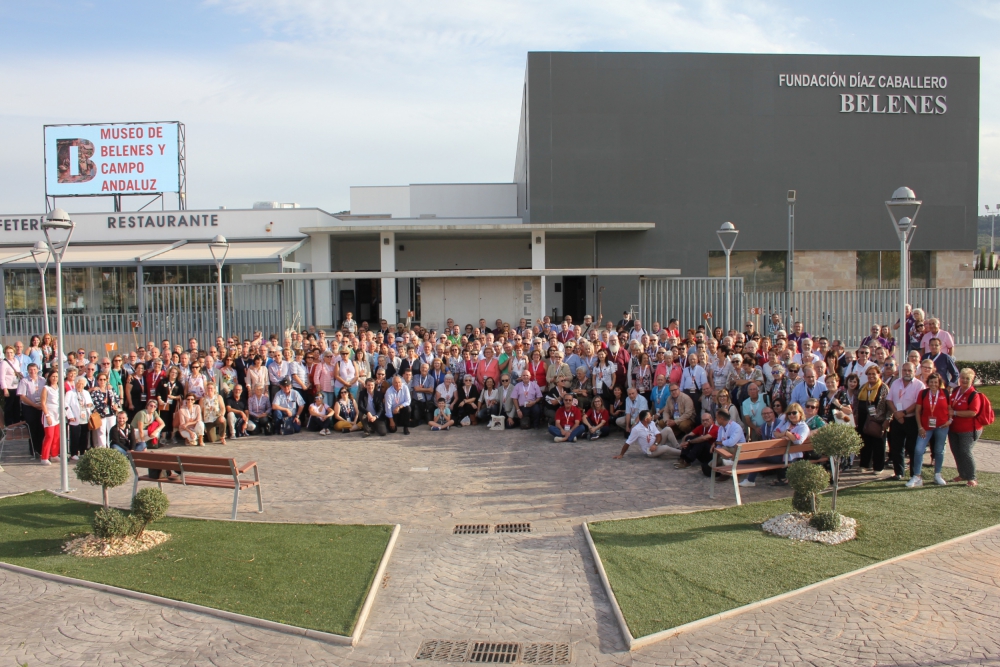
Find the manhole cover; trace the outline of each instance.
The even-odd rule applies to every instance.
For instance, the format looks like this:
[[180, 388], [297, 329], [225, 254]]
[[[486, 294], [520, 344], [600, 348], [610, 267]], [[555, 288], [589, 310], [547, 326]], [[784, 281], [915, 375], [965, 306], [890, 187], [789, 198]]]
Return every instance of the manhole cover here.
[[521, 655], [521, 662], [525, 664], [544, 665], [566, 665], [571, 664], [570, 655], [570, 645], [567, 643], [550, 643], [532, 643], [524, 645]]
[[497, 524], [493, 532], [500, 533], [524, 533], [531, 532], [531, 523], [508, 523], [506, 524]]
[[487, 524], [461, 524], [454, 527], [453, 534], [488, 534], [490, 526]]
[[468, 641], [427, 640], [421, 643], [416, 656], [416, 660], [429, 660], [450, 662], [454, 663], [459, 662], [465, 662], [469, 643]]
[[515, 663], [518, 658], [520, 648], [520, 644], [508, 642], [474, 642], [468, 657], [468, 662], [475, 663], [489, 663], [493, 664], [508, 663]]

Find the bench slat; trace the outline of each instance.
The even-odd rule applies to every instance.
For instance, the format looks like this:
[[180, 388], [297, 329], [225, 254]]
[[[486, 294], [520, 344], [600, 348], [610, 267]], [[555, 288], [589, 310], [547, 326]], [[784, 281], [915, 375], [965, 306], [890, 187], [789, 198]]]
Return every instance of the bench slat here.
[[[230, 489], [235, 488], [235, 484], [232, 478], [227, 479], [214, 477], [210, 478], [185, 475], [186, 486], [193, 486], [219, 488], [226, 488]], [[159, 478], [153, 478], [145, 475], [138, 478], [141, 481], [180, 485], [184, 484], [178, 476], [167, 478], [163, 477]], [[240, 479], [240, 489], [252, 488], [260, 483], [253, 480], [244, 480]]]

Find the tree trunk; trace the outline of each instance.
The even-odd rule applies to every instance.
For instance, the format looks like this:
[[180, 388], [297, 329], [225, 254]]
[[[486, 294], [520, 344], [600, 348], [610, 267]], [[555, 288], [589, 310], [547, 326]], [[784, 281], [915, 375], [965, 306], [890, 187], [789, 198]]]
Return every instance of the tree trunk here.
[[836, 513], [837, 496], [839, 484], [840, 462], [840, 457], [832, 457], [831, 455], [830, 459], [832, 484], [833, 488], [832, 495], [832, 512]]
[[102, 486], [103, 500], [104, 508], [109, 510], [109, 494], [108, 489], [105, 485], [103, 488]]

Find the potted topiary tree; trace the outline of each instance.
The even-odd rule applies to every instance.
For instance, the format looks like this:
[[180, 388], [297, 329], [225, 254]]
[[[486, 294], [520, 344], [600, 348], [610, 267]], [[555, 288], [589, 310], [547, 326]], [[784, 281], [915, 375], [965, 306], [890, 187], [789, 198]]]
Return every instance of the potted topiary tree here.
[[97, 448], [86, 451], [77, 464], [76, 469], [76, 475], [80, 481], [101, 486], [103, 495], [103, 503], [105, 510], [109, 509], [109, 502], [108, 489], [122, 485], [127, 481], [130, 469], [130, 465], [127, 457], [114, 449], [106, 448]]
[[854, 428], [848, 424], [834, 423], [812, 432], [810, 441], [815, 452], [819, 455], [829, 457], [833, 491], [832, 496], [832, 512], [836, 514], [837, 498], [841, 463], [850, 456], [858, 454], [863, 444], [861, 437]]
[[789, 483], [794, 492], [793, 499], [793, 506], [797, 511], [812, 514], [816, 514], [818, 504], [817, 495], [828, 487], [830, 480], [830, 474], [822, 467], [803, 459], [790, 464], [786, 472]]

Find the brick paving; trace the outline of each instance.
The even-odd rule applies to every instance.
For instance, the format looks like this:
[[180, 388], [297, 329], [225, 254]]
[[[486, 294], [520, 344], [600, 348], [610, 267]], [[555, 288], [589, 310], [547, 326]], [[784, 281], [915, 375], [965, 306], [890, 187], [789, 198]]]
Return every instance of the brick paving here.
[[[732, 488], [721, 485], [715, 501], [708, 498], [707, 482], [697, 470], [674, 471], [671, 459], [649, 460], [634, 454], [613, 462], [620, 439], [557, 446], [540, 433], [494, 432], [476, 429], [363, 439], [356, 435], [239, 440], [225, 447], [209, 445], [197, 452], [261, 462], [266, 514], [256, 515], [251, 497], [241, 504], [242, 518], [287, 521], [401, 523], [404, 528], [360, 645], [351, 649], [76, 587], [0, 571], [0, 657], [20, 664], [249, 665], [436, 664], [413, 660], [421, 641], [428, 639], [571, 642], [575, 665], [818, 664], [998, 664], [1000, 654], [1000, 529], [662, 642], [630, 654], [625, 649], [581, 533], [581, 521], [732, 505]], [[33, 465], [23, 457], [23, 444], [13, 443], [4, 455], [0, 495], [58, 487], [58, 468]], [[222, 490], [168, 487], [173, 513], [227, 519], [232, 497]], [[499, 522], [531, 521], [531, 534], [452, 535], [455, 523]], [[976, 452], [981, 469], [1000, 471], [1000, 444], [980, 443]], [[780, 497], [781, 491], [765, 487], [744, 490], [746, 501]], [[75, 482], [76, 496], [97, 501], [101, 491]], [[131, 486], [112, 491], [112, 502], [126, 504]]]

